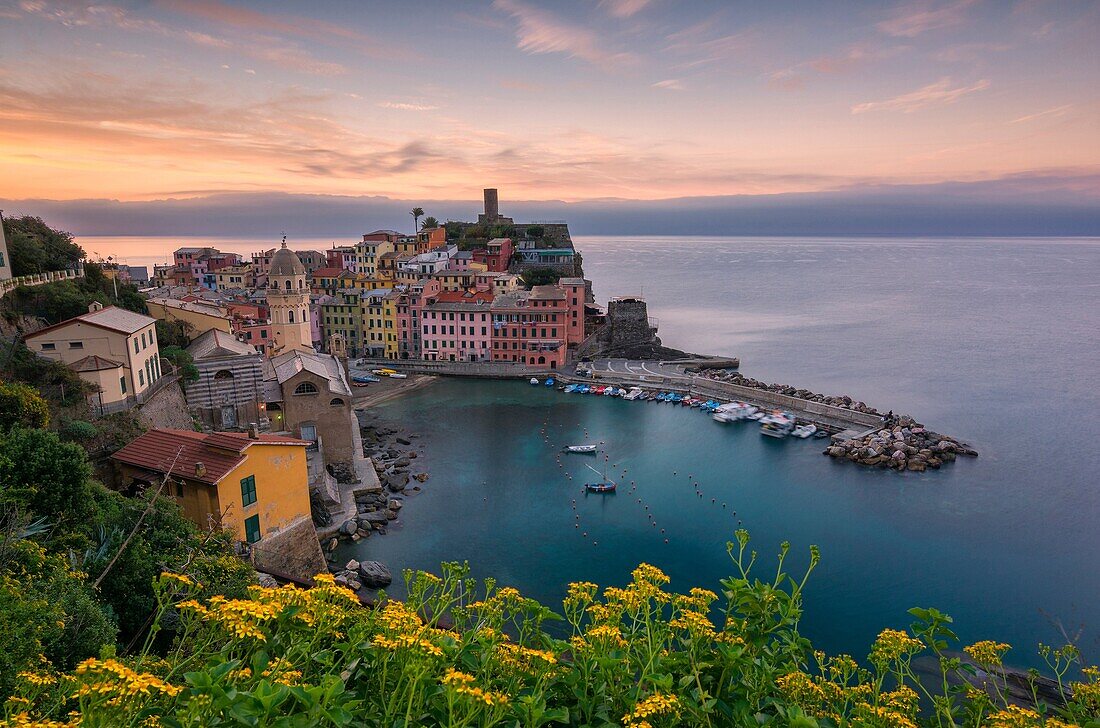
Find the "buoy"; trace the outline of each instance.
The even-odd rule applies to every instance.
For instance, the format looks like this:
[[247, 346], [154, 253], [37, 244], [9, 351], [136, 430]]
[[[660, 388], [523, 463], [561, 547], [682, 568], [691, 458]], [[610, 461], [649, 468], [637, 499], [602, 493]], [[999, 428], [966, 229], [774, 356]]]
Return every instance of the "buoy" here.
[[665, 538], [667, 539], [664, 539], [664, 543], [668, 544], [669, 543], [669, 539]]
[[587, 532], [582, 532], [582, 536], [586, 537], [587, 536]]

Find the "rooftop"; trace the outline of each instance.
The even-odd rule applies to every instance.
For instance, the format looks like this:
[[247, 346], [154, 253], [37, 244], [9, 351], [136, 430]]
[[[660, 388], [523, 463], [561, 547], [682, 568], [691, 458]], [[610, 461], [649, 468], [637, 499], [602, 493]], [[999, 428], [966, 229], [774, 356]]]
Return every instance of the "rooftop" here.
[[30, 339], [52, 330], [77, 322], [83, 322], [101, 328], [129, 335], [156, 323], [154, 318], [113, 306], [109, 306], [96, 311], [92, 311], [44, 328], [26, 335], [25, 339]]
[[116, 461], [148, 470], [214, 485], [245, 460], [245, 451], [253, 445], [291, 445], [308, 446], [307, 442], [294, 438], [262, 433], [256, 440], [245, 433], [218, 432], [207, 434], [186, 430], [154, 429], [135, 439], [110, 457]]
[[121, 368], [123, 364], [113, 360], [95, 355], [90, 355], [79, 360], [70, 365], [70, 368], [77, 372], [89, 372]]
[[216, 329], [210, 329], [197, 337], [186, 349], [195, 360], [224, 356], [258, 355], [256, 349], [251, 345], [241, 341], [232, 335]]

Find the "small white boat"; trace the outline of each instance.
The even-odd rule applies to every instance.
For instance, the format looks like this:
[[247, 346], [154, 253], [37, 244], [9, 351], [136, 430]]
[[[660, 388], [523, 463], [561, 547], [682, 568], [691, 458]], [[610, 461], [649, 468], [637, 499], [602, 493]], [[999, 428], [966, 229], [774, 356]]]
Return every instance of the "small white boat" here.
[[748, 415], [746, 418], [747, 419], [755, 421], [758, 421], [764, 418], [765, 413], [761, 411], [757, 411]]
[[407, 379], [408, 375], [401, 373], [394, 372], [388, 375], [389, 378], [398, 379]]
[[539, 380], [537, 378], [533, 377], [528, 382], [532, 385], [537, 385], [539, 384]]
[[584, 445], [568, 445], [563, 448], [563, 452], [579, 454], [595, 454], [597, 451], [597, 445], [593, 444], [586, 444]]
[[806, 439], [817, 433], [817, 427], [812, 424], [808, 424], [795, 427], [791, 434], [791, 435], [800, 439]]
[[737, 401], [721, 405], [714, 410], [712, 417], [715, 421], [722, 422], [733, 422], [745, 419], [757, 411], [756, 408], [743, 402]]
[[638, 387], [631, 387], [629, 391], [623, 395], [623, 399], [631, 401], [639, 399], [643, 394], [642, 388]]
[[765, 436], [777, 438], [784, 438], [789, 435], [793, 431], [795, 424], [795, 418], [788, 413], [775, 412], [760, 419], [760, 426], [761, 434]]

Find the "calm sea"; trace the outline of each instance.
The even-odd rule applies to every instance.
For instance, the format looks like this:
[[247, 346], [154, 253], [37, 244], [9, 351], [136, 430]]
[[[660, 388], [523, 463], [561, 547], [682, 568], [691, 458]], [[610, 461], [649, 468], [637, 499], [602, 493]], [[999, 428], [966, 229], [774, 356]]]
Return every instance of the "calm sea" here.
[[[790, 540], [800, 563], [811, 542], [820, 545], [824, 559], [808, 590], [805, 632], [825, 649], [862, 655], [881, 627], [907, 625], [910, 606], [935, 606], [953, 615], [964, 639], [991, 638], [1013, 643], [1015, 662], [1032, 665], [1035, 642], [1061, 642], [1060, 630], [1082, 634], [1081, 647], [1094, 663], [1100, 656], [1100, 344], [1100, 239], [896, 239], [580, 238], [576, 239], [598, 299], [642, 293], [667, 345], [693, 351], [740, 356], [745, 375], [833, 394], [849, 394], [880, 408], [911, 413], [926, 424], [972, 443], [982, 454], [921, 475], [868, 471], [821, 456], [821, 441], [772, 441], [747, 425], [719, 425], [700, 413], [680, 408], [565, 395], [517, 383], [445, 381], [378, 408], [377, 413], [422, 433], [423, 465], [432, 473], [424, 493], [408, 501], [401, 529], [358, 545], [355, 553], [402, 567], [435, 568], [441, 560], [469, 560], [478, 575], [491, 575], [549, 603], [559, 601], [571, 579], [620, 584], [641, 560], [666, 568], [676, 588], [709, 586], [732, 571], [724, 547], [740, 520], [769, 566], [780, 541]], [[582, 440], [605, 440], [618, 473], [635, 486], [610, 497], [585, 497], [579, 489], [593, 457], [557, 458], [557, 447]], [[182, 240], [112, 241], [117, 255], [159, 260]], [[226, 249], [252, 252], [271, 243], [212, 241]], [[303, 241], [300, 247], [329, 247], [327, 241]]]

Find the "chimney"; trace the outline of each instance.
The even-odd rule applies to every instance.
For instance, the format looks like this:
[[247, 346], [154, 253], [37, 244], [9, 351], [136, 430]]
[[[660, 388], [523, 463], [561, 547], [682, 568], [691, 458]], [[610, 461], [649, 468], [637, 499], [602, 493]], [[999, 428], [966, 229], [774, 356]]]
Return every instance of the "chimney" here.
[[259, 434], [258, 423], [250, 423], [248, 427], [248, 435], [249, 439], [255, 440], [259, 440]]
[[206, 473], [206, 466], [201, 462], [195, 462], [195, 477], [203, 477]]
[[93, 313], [101, 310], [104, 308], [103, 304], [97, 301], [93, 301], [88, 307], [89, 313]]

